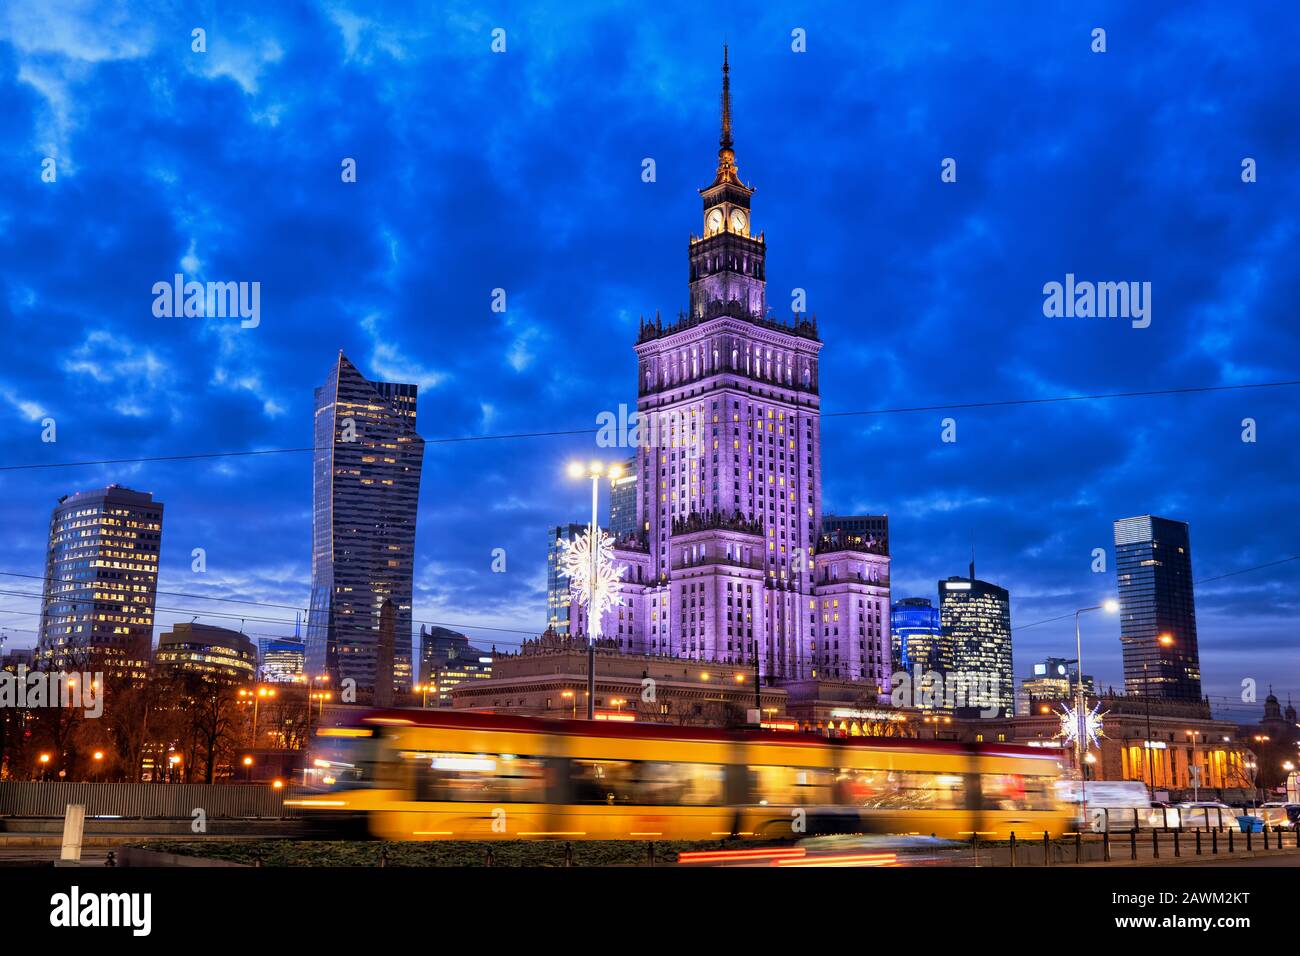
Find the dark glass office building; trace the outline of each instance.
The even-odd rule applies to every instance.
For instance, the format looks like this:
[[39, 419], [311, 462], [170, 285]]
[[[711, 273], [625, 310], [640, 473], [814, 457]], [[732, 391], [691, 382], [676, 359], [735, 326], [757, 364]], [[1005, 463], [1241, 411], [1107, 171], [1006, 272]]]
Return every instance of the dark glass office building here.
[[632, 458], [623, 463], [619, 477], [611, 479], [609, 493], [609, 519], [607, 532], [617, 540], [632, 535], [637, 535], [640, 531], [637, 518], [638, 478], [636, 467], [636, 459]]
[[894, 602], [891, 611], [891, 631], [894, 669], [911, 673], [918, 666], [922, 672], [931, 671], [944, 674], [952, 665], [951, 647], [942, 630], [939, 610], [929, 598], [911, 597]]
[[585, 533], [589, 525], [574, 523], [548, 528], [547, 571], [547, 599], [548, 605], [547, 628], [563, 636], [570, 633], [570, 608], [572, 599], [570, 591], [570, 579], [560, 573], [560, 564], [563, 553], [563, 541], [572, 542]]
[[313, 486], [312, 592], [306, 643], [306, 668], [311, 678], [325, 673], [344, 696], [350, 680], [355, 681], [358, 703], [391, 704], [394, 691], [409, 687], [412, 655], [412, 582], [417, 510], [424, 442], [416, 432], [417, 385], [369, 381], [341, 353], [326, 383], [315, 391], [315, 448]]
[[1148, 515], [1114, 522], [1115, 558], [1121, 614], [1121, 634], [1126, 692], [1176, 700], [1199, 700], [1202, 696], [1193, 590], [1189, 527], [1186, 523]]
[[423, 706], [440, 707], [452, 707], [452, 690], [462, 682], [490, 679], [492, 672], [493, 654], [470, 644], [467, 636], [442, 627], [422, 628], [420, 634], [420, 684], [422, 688], [419, 699]]

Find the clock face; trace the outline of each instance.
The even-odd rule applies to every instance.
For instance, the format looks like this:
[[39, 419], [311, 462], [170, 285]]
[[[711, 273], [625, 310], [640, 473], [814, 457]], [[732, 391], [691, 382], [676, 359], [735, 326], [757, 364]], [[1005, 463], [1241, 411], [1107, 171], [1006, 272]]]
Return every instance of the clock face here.
[[744, 232], [746, 225], [746, 217], [744, 212], [740, 210], [733, 210], [731, 216], [731, 225], [733, 230], [737, 232]]
[[716, 232], [721, 228], [723, 221], [723, 214], [721, 210], [715, 208], [709, 212], [706, 222], [710, 232]]

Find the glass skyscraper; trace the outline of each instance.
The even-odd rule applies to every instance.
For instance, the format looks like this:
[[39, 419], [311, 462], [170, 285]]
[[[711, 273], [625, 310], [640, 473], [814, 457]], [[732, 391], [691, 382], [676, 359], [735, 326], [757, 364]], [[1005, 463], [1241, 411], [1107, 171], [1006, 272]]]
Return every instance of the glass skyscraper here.
[[113, 676], [146, 677], [151, 655], [163, 505], [149, 495], [113, 484], [103, 489], [75, 493], [61, 498], [51, 517], [37, 658], [39, 667], [54, 670], [102, 670]]
[[493, 658], [490, 653], [471, 645], [467, 636], [442, 627], [422, 628], [420, 632], [420, 683], [426, 687], [419, 700], [427, 706], [451, 707], [453, 688], [465, 681], [491, 679]]
[[951, 577], [939, 583], [941, 626], [952, 647], [954, 671], [979, 674], [989, 678], [996, 678], [998, 706], [1002, 716], [1014, 715], [1015, 683], [1012, 656], [1009, 593], [1002, 587], [976, 579], [972, 562], [969, 578]]
[[570, 589], [570, 579], [560, 573], [560, 563], [563, 552], [562, 542], [575, 540], [586, 532], [588, 525], [571, 523], [548, 529], [547, 569], [547, 593], [548, 609], [547, 628], [561, 635], [569, 635], [571, 631], [570, 613], [572, 597]]
[[640, 531], [637, 521], [638, 479], [635, 456], [622, 464], [621, 474], [610, 481], [610, 500], [608, 533], [617, 540], [636, 534]]
[[1114, 522], [1115, 558], [1119, 593], [1125, 686], [1128, 693], [1180, 700], [1198, 700], [1202, 697], [1193, 591], [1189, 528], [1186, 523], [1148, 515]]
[[891, 629], [894, 669], [910, 673], [918, 666], [922, 672], [931, 671], [943, 674], [952, 667], [951, 643], [942, 630], [939, 610], [929, 598], [912, 597], [901, 599], [891, 606]]
[[297, 640], [272, 638], [261, 641], [261, 679], [265, 681], [287, 683], [298, 680], [303, 673], [305, 650], [303, 642]]
[[416, 431], [417, 385], [366, 380], [342, 352], [326, 383], [315, 391], [315, 452], [313, 470], [313, 514], [312, 591], [306, 643], [306, 668], [312, 677], [327, 673], [337, 692], [347, 693], [346, 681], [355, 681], [358, 702], [387, 705], [411, 673], [412, 639], [412, 581], [418, 498], [424, 443]]

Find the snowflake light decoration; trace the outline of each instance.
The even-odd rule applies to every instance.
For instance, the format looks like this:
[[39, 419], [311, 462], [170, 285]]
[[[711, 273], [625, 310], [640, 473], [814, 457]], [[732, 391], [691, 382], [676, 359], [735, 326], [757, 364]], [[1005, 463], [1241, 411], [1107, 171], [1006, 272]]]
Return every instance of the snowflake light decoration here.
[[[1100, 746], [1100, 739], [1103, 735], [1103, 719], [1105, 715], [1100, 709], [1100, 704], [1096, 704], [1092, 710], [1085, 713], [1082, 722], [1085, 735], [1085, 746]], [[1060, 735], [1072, 744], [1077, 742], [1081, 723], [1078, 708], [1070, 706], [1066, 706], [1059, 712], [1060, 722]]]
[[558, 572], [570, 579], [570, 591], [577, 596], [579, 603], [587, 609], [589, 639], [594, 640], [601, 636], [603, 613], [622, 602], [618, 584], [626, 569], [624, 565], [615, 566], [613, 558], [614, 539], [602, 529], [596, 529], [595, 545], [596, 549], [595, 572], [593, 576], [592, 545], [591, 528], [573, 540], [561, 540], [562, 552]]

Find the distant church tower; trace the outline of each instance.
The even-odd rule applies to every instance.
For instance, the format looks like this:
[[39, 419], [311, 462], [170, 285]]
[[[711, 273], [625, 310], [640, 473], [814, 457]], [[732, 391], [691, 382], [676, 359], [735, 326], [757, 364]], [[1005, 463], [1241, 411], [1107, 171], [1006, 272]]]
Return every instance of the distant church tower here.
[[[615, 555], [627, 568], [620, 591], [624, 603], [608, 612], [602, 631], [613, 647], [632, 652], [735, 664], [751, 673], [755, 654], [765, 680], [816, 678], [866, 681], [886, 691], [890, 662], [888, 558], [883, 547], [848, 537], [818, 554], [821, 523], [819, 353], [822, 347], [814, 322], [801, 315], [782, 321], [767, 316], [764, 236], [753, 232], [750, 201], [755, 190], [739, 178], [732, 135], [729, 64], [724, 46], [718, 163], [713, 183], [702, 189], [703, 233], [689, 240], [690, 311], [673, 323], [643, 322], [637, 344], [639, 417], [637, 543], [622, 542]], [[577, 634], [586, 632], [582, 608], [573, 605]]]

